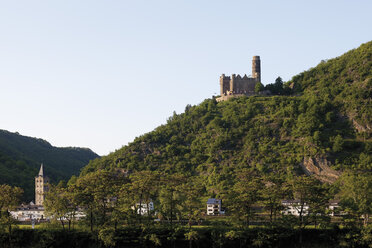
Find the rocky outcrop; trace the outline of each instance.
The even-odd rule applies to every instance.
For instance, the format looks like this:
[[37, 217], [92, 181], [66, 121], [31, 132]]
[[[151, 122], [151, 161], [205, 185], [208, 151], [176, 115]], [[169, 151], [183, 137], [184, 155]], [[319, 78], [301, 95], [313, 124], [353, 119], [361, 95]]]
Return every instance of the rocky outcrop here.
[[340, 175], [341, 173], [330, 168], [330, 164], [331, 164], [326, 158], [322, 157], [317, 157], [313, 158], [309, 157], [305, 157], [303, 163], [301, 163], [301, 166], [305, 174], [314, 176], [315, 177], [319, 180], [323, 182], [331, 183], [335, 182]]
[[359, 132], [371, 132], [372, 130], [371, 126], [370, 126], [367, 124], [364, 126], [358, 123], [356, 120], [352, 119], [352, 122], [355, 129]]

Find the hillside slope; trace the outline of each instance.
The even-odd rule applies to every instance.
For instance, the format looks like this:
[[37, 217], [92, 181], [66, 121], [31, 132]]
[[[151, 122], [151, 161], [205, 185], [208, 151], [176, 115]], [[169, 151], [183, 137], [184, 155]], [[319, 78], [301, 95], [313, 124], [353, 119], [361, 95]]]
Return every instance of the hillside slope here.
[[86, 165], [89, 161], [99, 156], [87, 148], [76, 148], [72, 147], [62, 148], [54, 147], [45, 140], [24, 136], [3, 130], [0, 130], [0, 184], [7, 184], [21, 186], [25, 191], [25, 200], [32, 200], [34, 197], [34, 178], [37, 174], [41, 163], [44, 163], [45, 173], [55, 182], [62, 180], [66, 180], [72, 176], [78, 174], [81, 168]]
[[205, 177], [205, 186], [212, 196], [235, 183], [234, 172], [241, 168], [253, 168], [264, 174], [276, 174], [284, 177], [304, 173], [315, 173], [318, 178], [326, 182], [333, 182], [338, 175], [338, 171], [346, 168], [365, 169], [372, 169], [371, 117], [372, 73], [371, 67], [372, 41], [337, 58], [321, 63], [317, 66], [296, 76], [283, 86], [291, 89], [290, 95], [265, 97], [259, 96], [238, 98], [218, 103], [213, 99], [208, 99], [197, 106], [187, 106], [184, 113], [170, 117], [166, 124], [158, 127], [153, 131], [135, 139], [132, 143], [104, 157], [91, 161], [83, 170], [81, 176], [98, 169], [110, 169], [118, 167], [128, 170], [157, 170], [169, 173], [179, 172], [190, 176], [197, 174]]
[[297, 85], [304, 95], [316, 94], [320, 97], [327, 98], [340, 106], [340, 113], [346, 115], [352, 122], [357, 131], [371, 133], [372, 131], [372, 44], [372, 40], [370, 42], [363, 44], [358, 48], [350, 51], [336, 58], [321, 62], [320, 64], [313, 68], [293, 77], [287, 84], [292, 86]]

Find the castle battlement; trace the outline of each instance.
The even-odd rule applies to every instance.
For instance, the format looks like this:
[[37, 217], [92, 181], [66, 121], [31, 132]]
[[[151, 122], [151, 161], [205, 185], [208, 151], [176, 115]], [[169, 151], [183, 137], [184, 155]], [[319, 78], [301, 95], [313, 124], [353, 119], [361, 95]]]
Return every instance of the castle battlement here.
[[216, 100], [221, 101], [225, 100], [229, 98], [228, 96], [238, 96], [247, 95], [247, 96], [255, 94], [255, 87], [258, 82], [261, 82], [261, 75], [260, 56], [253, 56], [252, 63], [252, 76], [248, 77], [246, 74], [243, 76], [232, 74], [231, 77], [224, 74], [220, 75], [220, 93], [221, 97]]

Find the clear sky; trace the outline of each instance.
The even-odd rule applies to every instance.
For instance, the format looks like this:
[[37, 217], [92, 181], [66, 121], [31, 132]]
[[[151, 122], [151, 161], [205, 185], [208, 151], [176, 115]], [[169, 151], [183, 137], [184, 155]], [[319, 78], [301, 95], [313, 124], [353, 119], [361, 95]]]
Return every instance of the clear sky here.
[[219, 74], [251, 74], [251, 60], [254, 55], [261, 55], [262, 80], [264, 84], [272, 83], [278, 75], [287, 81], [294, 75], [318, 64], [321, 60], [335, 57], [372, 39], [372, 1], [366, 0], [274, 1], [194, 0], [129, 0], [65, 0], [61, 1], [21, 0], [14, 1], [0, 0], [0, 128], [21, 134], [45, 139], [55, 146], [77, 146], [88, 147], [103, 156], [131, 142], [134, 138], [152, 130], [159, 125], [164, 124], [173, 111], [181, 114], [187, 104], [195, 105], [219, 92]]

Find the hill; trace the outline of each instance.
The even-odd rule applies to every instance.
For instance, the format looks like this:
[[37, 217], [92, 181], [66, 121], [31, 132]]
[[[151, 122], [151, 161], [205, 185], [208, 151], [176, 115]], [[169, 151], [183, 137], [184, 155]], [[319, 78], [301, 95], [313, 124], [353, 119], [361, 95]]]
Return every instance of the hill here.
[[279, 176], [288, 177], [304, 173], [312, 174], [322, 181], [333, 182], [342, 170], [349, 169], [368, 170], [372, 169], [372, 144], [371, 140], [372, 114], [371, 96], [372, 92], [372, 41], [339, 57], [327, 61], [323, 61], [317, 66], [295, 76], [283, 85], [282, 95], [265, 97], [259, 96], [238, 98], [223, 102], [217, 103], [214, 98], [206, 100], [196, 106], [186, 106], [184, 113], [171, 116], [165, 125], [160, 126], [153, 131], [135, 139], [132, 143], [108, 155], [90, 162], [83, 170], [81, 176], [100, 169], [123, 168], [128, 171], [141, 170], [156, 170], [171, 174], [179, 172], [185, 175], [199, 175], [204, 178], [205, 186], [210, 196], [218, 194], [235, 183], [235, 171], [244, 168], [250, 168], [266, 175], [274, 174]]
[[34, 178], [37, 174], [41, 163], [44, 163], [45, 172], [50, 177], [53, 182], [57, 182], [60, 180], [66, 180], [79, 173], [81, 168], [91, 160], [99, 156], [89, 149], [72, 147], [60, 148], [53, 146], [45, 140], [24, 136], [3, 130], [0, 130], [0, 184], [7, 184], [19, 186], [25, 190], [24, 199], [28, 201], [34, 199]]

